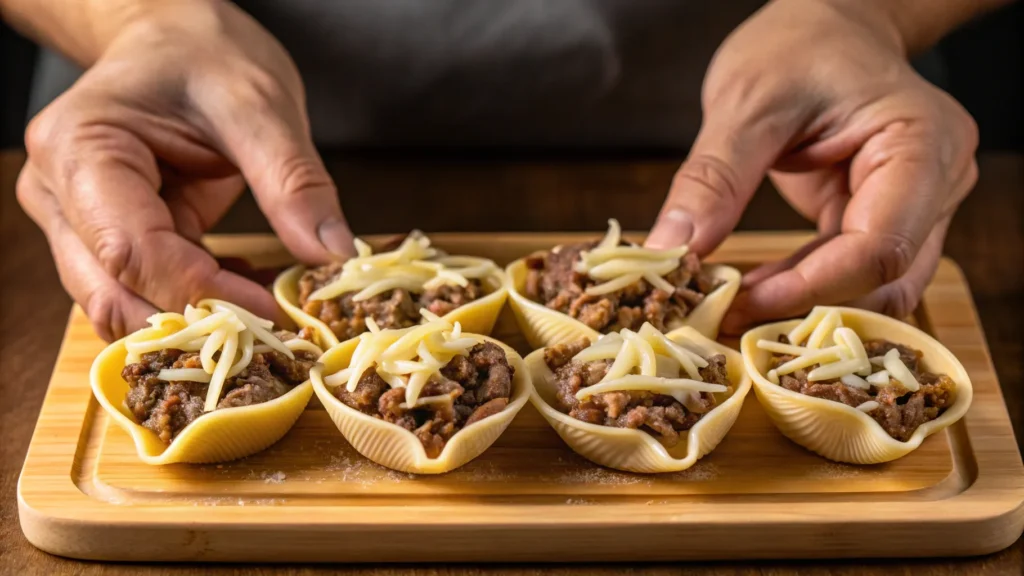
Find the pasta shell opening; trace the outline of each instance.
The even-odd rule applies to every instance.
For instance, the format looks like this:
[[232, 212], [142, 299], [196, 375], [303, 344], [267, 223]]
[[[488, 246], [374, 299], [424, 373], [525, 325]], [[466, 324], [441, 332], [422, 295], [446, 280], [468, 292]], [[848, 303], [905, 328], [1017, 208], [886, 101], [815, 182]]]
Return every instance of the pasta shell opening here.
[[[587, 338], [594, 342], [601, 334], [572, 317], [532, 300], [525, 295], [527, 268], [525, 259], [518, 259], [505, 268], [510, 304], [521, 330], [532, 348], [537, 348]], [[741, 274], [737, 269], [724, 265], [704, 265], [708, 274], [724, 282], [704, 298], [690, 313], [686, 318], [669, 328], [676, 329], [688, 326], [710, 339], [717, 338], [721, 323], [740, 286]]]
[[[279, 397], [263, 403], [211, 411], [188, 425], [167, 445], [154, 432], [137, 423], [123, 401], [130, 386], [121, 377], [127, 353], [123, 339], [111, 344], [98, 355], [90, 370], [90, 383], [94, 395], [112, 421], [131, 436], [141, 460], [147, 464], [158, 465], [177, 463], [210, 463], [234, 460], [259, 452], [280, 440], [292, 427], [304, 410], [313, 393], [312, 385], [308, 380]], [[146, 331], [150, 337], [160, 337], [168, 332], [150, 328]]]
[[[443, 317], [447, 320], [461, 323], [465, 331], [478, 334], [490, 334], [504, 306], [508, 294], [504, 274], [501, 270], [484, 279], [483, 283], [487, 293], [482, 297], [457, 308]], [[312, 327], [318, 335], [318, 339], [322, 347], [329, 348], [339, 344], [340, 340], [325, 323], [303, 311], [299, 304], [299, 281], [306, 269], [303, 265], [297, 265], [286, 270], [278, 276], [273, 285], [273, 293], [278, 303], [288, 316], [301, 328]]]
[[554, 375], [544, 360], [544, 350], [540, 349], [527, 356], [525, 362], [534, 383], [534, 390], [529, 400], [571, 449], [594, 463], [614, 469], [639, 473], [660, 473], [686, 470], [717, 447], [731, 428], [741, 412], [744, 400], [751, 388], [751, 381], [744, 371], [741, 354], [705, 337], [692, 327], [684, 327], [668, 333], [667, 337], [677, 342], [687, 340], [697, 343], [705, 350], [725, 355], [729, 380], [732, 384], [732, 391], [718, 395], [720, 402], [683, 435], [678, 444], [669, 449], [648, 433], [638, 430], [597, 425], [575, 419], [557, 409]]
[[792, 391], [770, 381], [768, 375], [771, 353], [756, 346], [759, 340], [776, 340], [799, 325], [801, 320], [773, 323], [750, 330], [740, 339], [744, 365], [752, 380], [757, 398], [777, 428], [792, 441], [830, 460], [854, 464], [878, 464], [901, 458], [916, 449], [929, 436], [943, 430], [961, 419], [969, 409], [973, 395], [973, 388], [966, 370], [951, 352], [931, 336], [913, 326], [877, 313], [852, 308], [828, 307], [840, 311], [843, 324], [852, 329], [863, 339], [882, 339], [912, 347], [923, 352], [922, 364], [928, 371], [948, 375], [956, 384], [955, 399], [952, 405], [936, 418], [920, 425], [905, 443], [893, 438], [867, 413], [845, 404]]
[[315, 369], [311, 374], [313, 389], [343, 436], [361, 455], [378, 464], [401, 472], [419, 474], [442, 474], [455, 469], [478, 457], [497, 440], [526, 403], [533, 388], [530, 376], [522, 358], [513, 350], [499, 341], [484, 337], [485, 340], [501, 346], [515, 372], [512, 383], [512, 395], [507, 406], [501, 411], [469, 425], [452, 435], [437, 458], [429, 458], [419, 439], [411, 432], [399, 426], [360, 412], [339, 400], [325, 384], [323, 378], [348, 367], [358, 343], [358, 339], [346, 341], [328, 350], [321, 359], [322, 371]]

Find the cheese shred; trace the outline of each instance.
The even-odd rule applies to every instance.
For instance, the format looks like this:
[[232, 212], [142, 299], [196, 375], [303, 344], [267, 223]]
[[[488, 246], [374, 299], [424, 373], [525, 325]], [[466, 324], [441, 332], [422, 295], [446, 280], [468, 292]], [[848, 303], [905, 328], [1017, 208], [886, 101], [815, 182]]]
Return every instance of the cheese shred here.
[[404, 388], [406, 392], [403, 407], [415, 407], [452, 401], [452, 397], [448, 395], [434, 396], [420, 396], [426, 386], [455, 356], [468, 356], [470, 349], [482, 342], [481, 338], [463, 332], [459, 322], [452, 323], [422, 308], [421, 313], [427, 323], [403, 329], [381, 330], [368, 324], [369, 331], [360, 335], [358, 344], [353, 352], [348, 368], [324, 377], [324, 384], [333, 387], [344, 386], [348, 392], [355, 392], [364, 374], [372, 369], [392, 388]]
[[207, 299], [199, 302], [196, 307], [187, 304], [184, 314], [160, 313], [150, 316], [147, 320], [153, 328], [175, 330], [164, 337], [146, 340], [138, 333], [126, 337], [125, 346], [127, 351], [126, 364], [139, 363], [143, 354], [171, 348], [199, 353], [202, 368], [180, 368], [162, 369], [156, 377], [164, 381], [189, 381], [209, 384], [204, 404], [204, 412], [216, 409], [226, 381], [242, 372], [250, 363], [254, 353], [278, 352], [294, 360], [294, 351], [311, 352], [320, 357], [322, 350], [313, 343], [297, 338], [283, 342], [270, 332], [274, 322], [258, 317], [234, 304], [214, 299]]
[[[769, 380], [778, 384], [778, 377], [816, 365], [807, 375], [807, 381], [838, 380], [851, 387], [869, 391], [871, 387], [900, 386], [909, 391], [918, 391], [920, 386], [913, 373], [902, 361], [898, 349], [891, 349], [882, 357], [868, 357], [863, 341], [853, 329], [843, 325], [840, 309], [820, 306], [813, 309], [808, 316], [787, 334], [789, 344], [762, 339], [757, 342], [757, 347], [768, 352], [794, 357], [767, 373]], [[875, 408], [869, 407], [864, 411], [869, 411]]]
[[621, 246], [621, 229], [617, 220], [609, 219], [609, 228], [605, 236], [593, 249], [581, 252], [579, 261], [574, 266], [575, 271], [588, 276], [599, 283], [586, 289], [586, 293], [592, 295], [601, 295], [621, 290], [639, 281], [644, 280], [655, 288], [673, 294], [677, 288], [664, 277], [679, 268], [681, 258], [689, 252], [686, 245], [664, 250], [646, 248], [639, 246]]
[[639, 331], [623, 330], [603, 336], [591, 346], [578, 353], [572, 360], [584, 362], [603, 360], [612, 360], [612, 364], [602, 379], [595, 384], [580, 389], [576, 394], [576, 399], [583, 400], [597, 394], [627, 391], [643, 391], [672, 396], [685, 405], [698, 406], [699, 392], [720, 393], [729, 391], [727, 386], [704, 382], [699, 369], [708, 366], [708, 361], [700, 354], [694, 352], [692, 348], [701, 349], [695, 342], [687, 342], [687, 347], [668, 338], [649, 323], [645, 323]]
[[481, 280], [495, 274], [497, 267], [491, 260], [466, 256], [449, 256], [431, 246], [430, 239], [418, 231], [412, 231], [396, 250], [374, 254], [370, 246], [362, 240], [356, 240], [357, 256], [346, 261], [342, 266], [341, 273], [333, 280], [310, 295], [309, 300], [328, 300], [350, 292], [354, 292], [353, 301], [363, 301], [390, 290], [401, 289], [417, 293], [447, 285], [466, 287], [470, 280]]

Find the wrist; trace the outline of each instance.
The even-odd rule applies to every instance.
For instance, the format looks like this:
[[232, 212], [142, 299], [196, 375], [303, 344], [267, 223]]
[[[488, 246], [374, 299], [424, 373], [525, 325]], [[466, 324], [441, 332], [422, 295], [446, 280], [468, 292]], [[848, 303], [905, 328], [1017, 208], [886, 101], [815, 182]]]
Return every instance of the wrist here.
[[826, 0], [848, 15], [863, 15], [878, 24], [886, 27], [895, 35], [904, 53], [909, 56], [916, 55], [929, 49], [945, 36], [959, 26], [981, 14], [1012, 2], [1014, 0]]
[[220, 0], [0, 0], [0, 15], [16, 29], [40, 43], [57, 50], [83, 67], [91, 67], [117, 38], [133, 27], [152, 26], [167, 14], [194, 12], [204, 9], [210, 11]]

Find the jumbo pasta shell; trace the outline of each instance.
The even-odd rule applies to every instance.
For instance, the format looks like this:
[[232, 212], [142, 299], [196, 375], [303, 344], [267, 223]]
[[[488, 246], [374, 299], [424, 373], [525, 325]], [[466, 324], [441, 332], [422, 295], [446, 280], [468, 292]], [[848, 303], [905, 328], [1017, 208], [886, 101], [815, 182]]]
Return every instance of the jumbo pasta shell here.
[[[460, 307], [445, 315], [444, 319], [454, 322], [460, 322], [464, 331], [479, 334], [490, 334], [505, 303], [508, 294], [504, 274], [501, 270], [484, 280], [485, 288], [491, 290], [486, 295]], [[289, 317], [301, 327], [311, 327], [316, 331], [318, 343], [324, 350], [340, 343], [339, 339], [326, 324], [304, 312], [298, 304], [298, 283], [306, 268], [298, 264], [286, 270], [277, 277], [273, 286], [273, 292], [276, 300]]]
[[[200, 417], [180, 432], [169, 445], [160, 440], [157, 434], [137, 423], [123, 401], [130, 386], [120, 377], [127, 355], [123, 339], [111, 344], [98, 355], [90, 370], [90, 380], [93, 393], [112, 421], [131, 435], [141, 460], [148, 464], [158, 465], [176, 463], [206, 463], [230, 461], [256, 453], [272, 445], [285, 435], [303, 412], [312, 395], [312, 384], [307, 380], [280, 397], [267, 402], [248, 406], [215, 410]], [[167, 332], [151, 328], [146, 330], [148, 339], [164, 336]]]
[[530, 401], [569, 447], [592, 462], [614, 469], [640, 473], [660, 473], [686, 470], [711, 451], [720, 443], [736, 421], [751, 386], [751, 381], [744, 371], [741, 354], [705, 337], [692, 327], [683, 327], [668, 334], [668, 338], [679, 341], [686, 339], [696, 342], [703, 348], [725, 355], [729, 379], [733, 387], [732, 392], [719, 395], [720, 403], [696, 423], [676, 446], [667, 448], [652, 436], [643, 431], [597, 425], [578, 420], [556, 409], [554, 375], [545, 363], [542, 349], [529, 354], [525, 361], [534, 383], [534, 389]]
[[526, 403], [533, 388], [530, 377], [523, 360], [515, 351], [498, 341], [488, 338], [487, 340], [501, 346], [515, 371], [513, 379], [513, 394], [507, 407], [501, 412], [483, 419], [455, 433], [437, 458], [429, 458], [420, 442], [413, 433], [396, 425], [360, 412], [343, 403], [328, 390], [321, 377], [347, 368], [359, 339], [352, 339], [330, 349], [319, 361], [324, 365], [322, 372], [311, 372], [313, 389], [343, 436], [363, 456], [380, 465], [402, 472], [420, 474], [441, 474], [456, 469], [482, 454], [504, 431]]
[[[598, 332], [568, 315], [549, 308], [524, 296], [527, 272], [526, 259], [520, 259], [511, 263], [506, 269], [506, 277], [508, 284], [509, 301], [520, 328], [530, 345], [535, 349], [561, 343], [574, 341], [584, 338], [594, 341], [600, 336]], [[710, 339], [717, 338], [721, 322], [740, 286], [741, 274], [737, 269], [723, 265], [706, 265], [705, 269], [715, 278], [724, 280], [723, 284], [706, 297], [675, 329], [688, 326]]]
[[950, 351], [929, 335], [910, 325], [880, 314], [852, 308], [839, 308], [844, 325], [854, 329], [862, 339], [883, 339], [913, 347], [923, 352], [923, 363], [929, 371], [946, 374], [956, 383], [956, 400], [941, 416], [920, 426], [906, 443], [894, 439], [868, 414], [842, 403], [801, 394], [772, 383], [766, 377], [771, 353], [756, 347], [759, 339], [775, 340], [799, 324], [800, 320], [775, 323], [756, 328], [743, 335], [741, 345], [744, 364], [752, 380], [757, 398], [778, 429], [792, 441], [830, 460], [855, 464], [875, 464], [895, 460], [912, 452], [929, 436], [946, 428], [962, 418], [969, 408], [973, 395], [972, 385], [966, 370]]

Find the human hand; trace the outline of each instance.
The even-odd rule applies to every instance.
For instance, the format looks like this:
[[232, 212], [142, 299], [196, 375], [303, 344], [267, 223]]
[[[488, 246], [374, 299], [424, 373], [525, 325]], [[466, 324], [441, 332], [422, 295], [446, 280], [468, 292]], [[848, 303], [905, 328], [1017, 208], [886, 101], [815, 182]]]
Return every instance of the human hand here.
[[85, 76], [33, 120], [26, 134], [28, 160], [17, 183], [18, 200], [47, 236], [64, 286], [87, 313], [99, 335], [110, 341], [144, 325], [145, 318], [158, 309], [178, 311], [204, 297], [229, 299], [267, 318], [280, 319], [273, 297], [259, 285], [224, 269], [200, 246], [200, 236], [223, 216], [248, 182], [260, 206], [286, 247], [301, 260], [319, 264], [352, 252], [352, 237], [340, 209], [336, 190], [311, 141], [301, 79], [287, 53], [265, 30], [232, 4], [188, 1], [157, 3], [120, 30]]
[[736, 30], [721, 46], [708, 71], [703, 90], [704, 122], [693, 149], [675, 177], [671, 190], [647, 244], [660, 248], [687, 242], [702, 257], [714, 249], [731, 232], [766, 173], [788, 202], [804, 216], [817, 222], [819, 237], [783, 261], [767, 264], [749, 273], [722, 330], [734, 333], [757, 321], [801, 315], [816, 304], [849, 304], [903, 317], [914, 309], [938, 264], [951, 215], [976, 183], [977, 129], [971, 117], [955, 100], [917, 75], [906, 61], [906, 46], [898, 27], [878, 3], [837, 0], [775, 0]]

